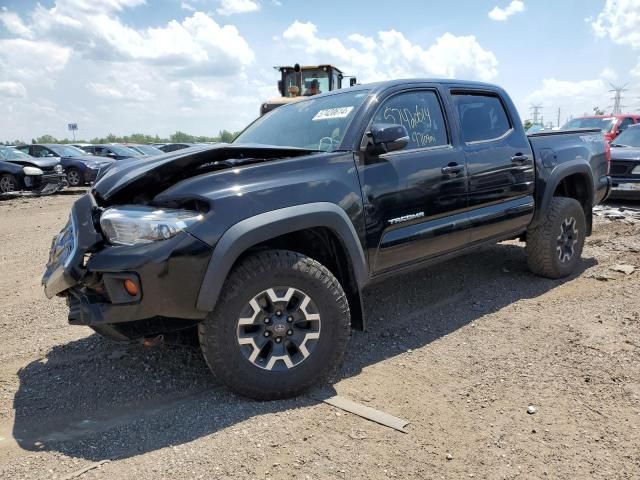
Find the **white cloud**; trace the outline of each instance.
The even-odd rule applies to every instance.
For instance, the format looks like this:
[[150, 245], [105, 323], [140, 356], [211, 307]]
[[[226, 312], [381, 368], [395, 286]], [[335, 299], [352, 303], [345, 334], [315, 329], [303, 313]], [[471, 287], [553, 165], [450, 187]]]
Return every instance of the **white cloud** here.
[[22, 83], [10, 81], [0, 81], [0, 96], [8, 97], [21, 98], [26, 96], [26, 88]]
[[220, 5], [216, 12], [222, 15], [230, 15], [244, 13], [254, 12], [260, 10], [260, 5], [257, 1], [251, 0], [221, 0]]
[[196, 11], [195, 7], [194, 7], [186, 2], [182, 1], [180, 7], [181, 5], [181, 9], [182, 9], [193, 12]]
[[618, 79], [618, 76], [616, 72], [612, 69], [608, 67], [605, 67], [600, 74], [600, 77], [608, 81], [614, 81]]
[[[101, 61], [126, 61], [146, 63], [170, 69], [174, 75], [228, 75], [254, 62], [254, 52], [234, 25], [219, 25], [213, 18], [202, 12], [196, 12], [180, 21], [172, 20], [166, 26], [135, 29], [122, 23], [119, 17], [97, 9], [97, 13], [80, 13], [72, 11], [69, 7], [70, 0], [59, 1], [54, 8], [47, 9], [38, 4], [32, 15], [33, 23], [30, 29], [37, 32], [40, 37], [69, 45], [84, 58]], [[110, 0], [109, 9], [123, 8], [125, 0]], [[140, 0], [129, 0], [128, 4], [133, 5]], [[84, 3], [80, 0], [71, 0], [72, 3]]]
[[[62, 138], [66, 134], [66, 123], [77, 120], [85, 138], [113, 133], [125, 134], [137, 131], [167, 135], [179, 129], [196, 134], [214, 134], [221, 128], [238, 130], [257, 116], [261, 101], [275, 94], [275, 73], [269, 70], [266, 78], [274, 77], [263, 85], [256, 85], [246, 70], [255, 63], [255, 53], [235, 26], [216, 21], [211, 14], [183, 12], [177, 19], [150, 27], [139, 27], [127, 22], [124, 10], [144, 4], [144, 0], [56, 0], [53, 5], [38, 4], [22, 16], [5, 9], [0, 9], [0, 91], [6, 111], [11, 111], [11, 121], [0, 120], [0, 129], [6, 137], [28, 139], [47, 132]], [[183, 0], [188, 5], [197, 5], [200, 0]], [[21, 98], [28, 94], [28, 102]]]
[[11, 34], [18, 35], [16, 36], [31, 38], [33, 33], [23, 22], [20, 17], [16, 14], [8, 11], [6, 7], [2, 7], [0, 11], [0, 23], [2, 23], [7, 31]]
[[102, 13], [115, 12], [119, 12], [126, 8], [131, 8], [146, 4], [146, 0], [58, 0], [56, 3], [56, 7], [62, 10], [68, 11], [71, 13], [84, 13], [92, 14], [98, 12]]
[[495, 21], [505, 21], [511, 16], [517, 13], [523, 12], [525, 8], [524, 2], [520, 0], [512, 0], [510, 4], [506, 8], [502, 8], [495, 6], [488, 14], [489, 18]]
[[375, 40], [371, 37], [361, 35], [356, 33], [357, 34], [352, 34], [348, 36], [349, 40], [360, 45], [360, 46], [366, 50], [373, 50], [376, 45]]
[[435, 43], [426, 48], [410, 41], [400, 32], [395, 30], [379, 31], [376, 39], [358, 34], [351, 34], [348, 39], [354, 46], [347, 46], [339, 38], [325, 38], [318, 36], [317, 28], [313, 23], [296, 21], [287, 28], [282, 37], [296, 47], [302, 49], [317, 61], [325, 62], [330, 60], [340, 64], [345, 71], [357, 73], [359, 79], [365, 82], [395, 78], [426, 76], [475, 78], [483, 80], [490, 80], [496, 76], [498, 61], [492, 52], [484, 49], [473, 36], [457, 36], [447, 32], [436, 39]]
[[125, 82], [120, 81], [121, 85], [107, 84], [103, 83], [91, 82], [87, 83], [87, 88], [94, 94], [99, 97], [116, 100], [126, 100], [136, 102], [143, 102], [154, 98], [155, 96], [151, 93], [141, 88], [139, 84], [135, 83], [126, 82], [126, 85], [122, 84]]
[[209, 88], [206, 86], [201, 85], [191, 80], [172, 82], [172, 87], [175, 89], [189, 100], [215, 100], [221, 98], [219, 89]]
[[640, 3], [636, 0], [607, 0], [604, 7], [595, 20], [590, 19], [592, 28], [597, 37], [608, 38], [616, 44], [627, 45], [637, 49], [640, 49]]
[[15, 38], [17, 39], [0, 39], [0, 76], [23, 79], [46, 81], [48, 76], [64, 69], [71, 55], [71, 49], [45, 41], [35, 41]]

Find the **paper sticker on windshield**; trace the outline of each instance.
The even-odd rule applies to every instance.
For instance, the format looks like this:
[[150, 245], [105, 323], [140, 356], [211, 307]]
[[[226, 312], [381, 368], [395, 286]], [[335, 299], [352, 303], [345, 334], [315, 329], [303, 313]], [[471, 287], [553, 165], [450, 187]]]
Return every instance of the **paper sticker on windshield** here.
[[341, 107], [325, 109], [319, 110], [316, 115], [312, 119], [312, 121], [315, 121], [331, 119], [346, 118], [354, 108], [352, 105], [347, 107]]

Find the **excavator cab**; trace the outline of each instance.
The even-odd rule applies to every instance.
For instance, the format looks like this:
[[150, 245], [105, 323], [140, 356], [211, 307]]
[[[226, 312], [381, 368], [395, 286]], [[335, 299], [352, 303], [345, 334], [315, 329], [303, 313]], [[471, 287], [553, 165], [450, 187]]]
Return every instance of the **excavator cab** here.
[[356, 84], [356, 77], [345, 76], [340, 69], [332, 65], [306, 66], [301, 66], [296, 63], [293, 67], [289, 66], [279, 66], [273, 67], [281, 72], [281, 78], [278, 82], [278, 89], [281, 96], [267, 101], [262, 104], [260, 110], [260, 114], [263, 115], [281, 105], [301, 100], [305, 97], [342, 88], [343, 79], [349, 78], [351, 87]]

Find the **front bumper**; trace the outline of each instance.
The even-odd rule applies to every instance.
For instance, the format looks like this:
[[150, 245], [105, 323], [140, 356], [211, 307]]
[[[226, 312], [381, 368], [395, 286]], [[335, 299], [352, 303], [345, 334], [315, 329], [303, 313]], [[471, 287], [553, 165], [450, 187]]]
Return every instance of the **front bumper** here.
[[65, 188], [68, 184], [65, 175], [61, 173], [46, 173], [48, 174], [34, 176], [30, 175], [26, 175], [24, 178], [25, 187], [32, 192], [39, 195], [43, 195], [55, 193]]
[[[196, 309], [196, 303], [203, 277], [213, 248], [189, 234], [183, 232], [168, 240], [133, 246], [114, 246], [105, 244], [101, 235], [94, 226], [94, 215], [99, 210], [91, 194], [86, 194], [74, 204], [68, 225], [53, 241], [49, 262], [42, 280], [47, 297], [58, 295], [65, 296], [70, 308], [69, 323], [94, 326], [138, 321], [161, 317], [166, 318], [200, 320], [207, 314]], [[133, 279], [140, 287], [140, 293], [133, 297], [125, 291], [123, 283], [127, 279]]]
[[640, 197], [640, 176], [635, 176], [631, 177], [612, 177], [612, 182], [611, 197]]

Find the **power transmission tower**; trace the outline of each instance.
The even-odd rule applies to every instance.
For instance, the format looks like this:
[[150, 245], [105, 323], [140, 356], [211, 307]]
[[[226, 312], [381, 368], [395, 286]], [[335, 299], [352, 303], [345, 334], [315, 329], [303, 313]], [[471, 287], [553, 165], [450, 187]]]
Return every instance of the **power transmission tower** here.
[[538, 120], [538, 116], [542, 107], [542, 104], [531, 104], [530, 109], [532, 112], [533, 122], [534, 126], [539, 124]]
[[624, 85], [620, 86], [615, 85], [610, 83], [612, 89], [608, 91], [614, 94], [613, 98], [612, 115], [618, 115], [622, 114], [622, 109], [626, 107], [625, 105], [622, 105], [622, 93], [628, 90], [626, 87], [628, 86], [628, 83]]

